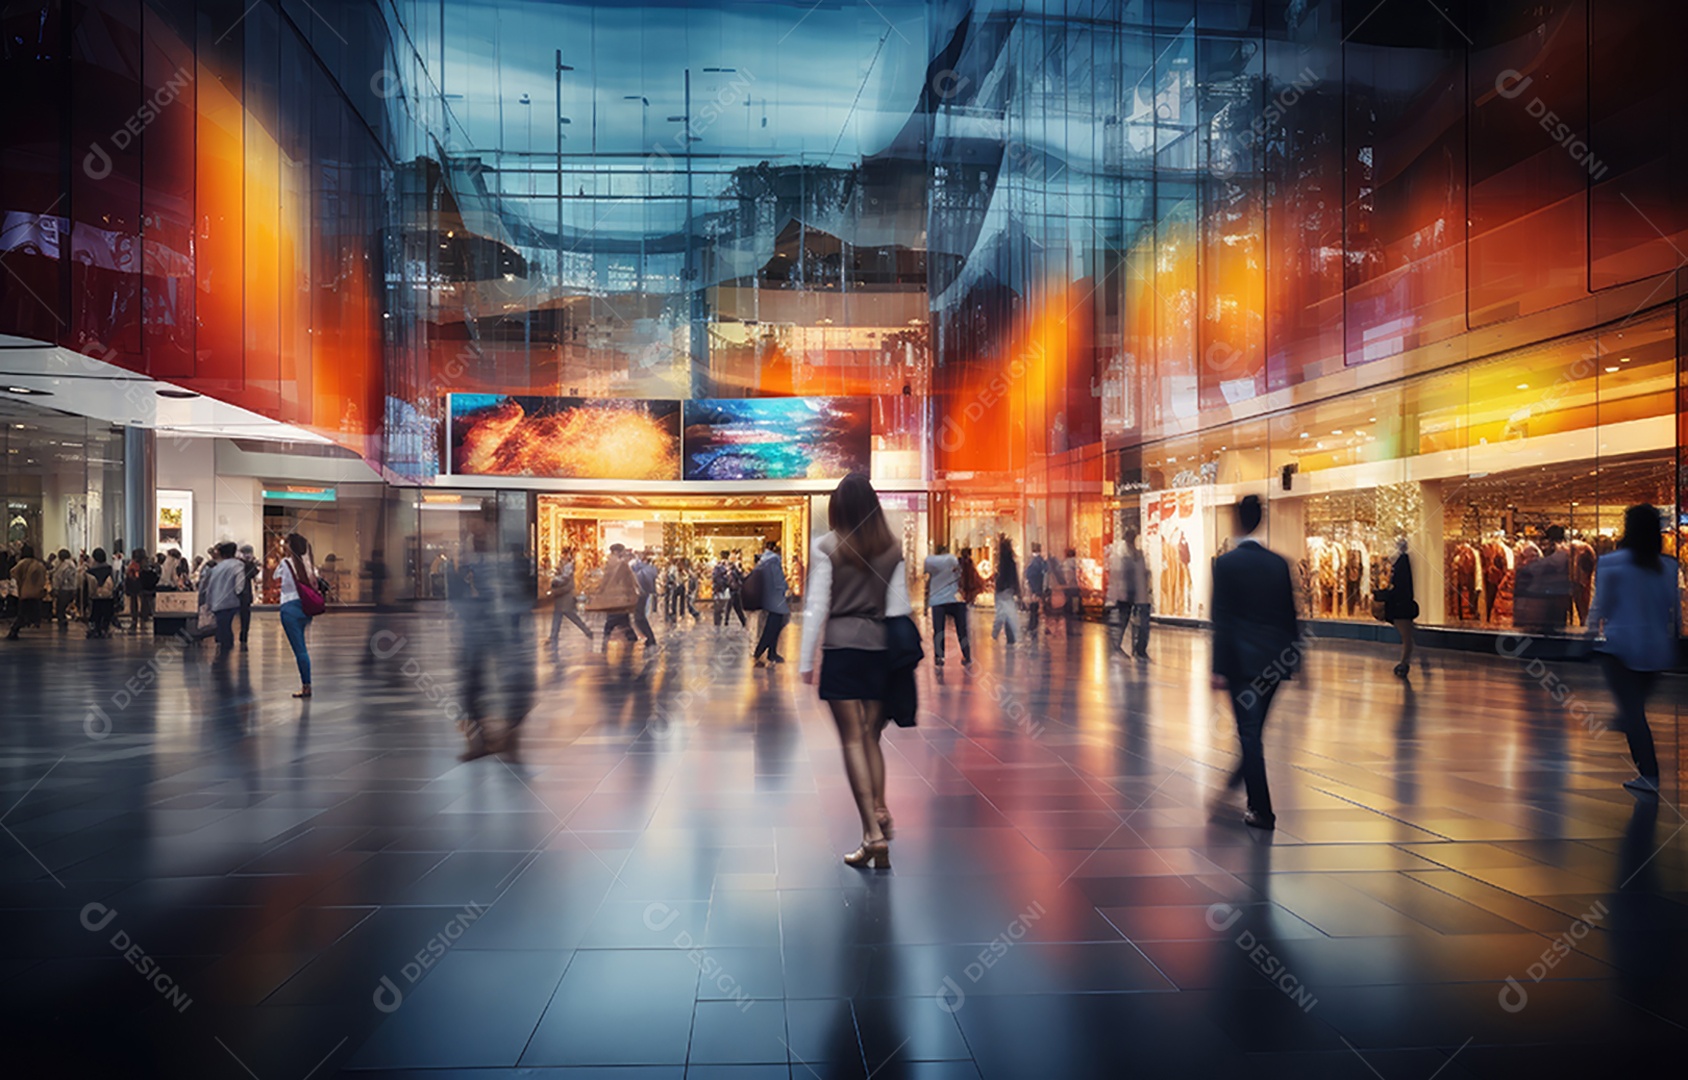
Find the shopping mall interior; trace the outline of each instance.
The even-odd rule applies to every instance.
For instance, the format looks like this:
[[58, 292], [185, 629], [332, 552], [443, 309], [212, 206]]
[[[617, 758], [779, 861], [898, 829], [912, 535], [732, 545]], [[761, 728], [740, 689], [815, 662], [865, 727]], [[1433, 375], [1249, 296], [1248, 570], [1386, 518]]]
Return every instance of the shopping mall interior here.
[[[495, 1077], [1208, 1075], [1239, 1066], [1275, 1075], [1453, 1077], [1676, 1061], [1688, 1047], [1688, 981], [1661, 966], [1688, 928], [1688, 822], [1669, 798], [1632, 818], [1622, 736], [1606, 734], [1595, 567], [1624, 543], [1626, 507], [1657, 506], [1666, 558], [1688, 538], [1688, 127], [1688, 4], [1664, 0], [18, 0], [0, 12], [0, 622], [24, 618], [26, 552], [152, 566], [125, 636], [30, 627], [0, 655], [0, 908], [0, 985], [31, 1068], [73, 1075]], [[796, 670], [811, 571], [842, 477], [872, 479], [931, 654], [926, 558], [947, 548], [978, 570], [966, 669], [921, 667], [919, 734], [879, 766], [909, 798], [897, 870], [876, 878], [833, 865], [855, 832], [830, 714]], [[1217, 561], [1238, 547], [1233, 505], [1262, 499], [1261, 543], [1286, 558], [1319, 692], [1288, 690], [1265, 739], [1286, 820], [1273, 841], [1213, 825], [1206, 807], [1237, 744], [1221, 691], [1208, 689]], [[252, 652], [235, 677], [177, 644], [198, 600], [152, 609], [157, 564], [252, 544]], [[637, 659], [598, 649], [615, 546], [641, 553], [682, 596]], [[722, 627], [742, 571], [776, 552], [794, 613], [781, 668]], [[507, 659], [493, 695], [538, 694], [524, 760], [457, 762], [463, 712]], [[316, 717], [294, 700], [292, 534], [306, 539], [321, 596]], [[1399, 631], [1380, 619], [1408, 552], [1423, 676], [1391, 679]], [[489, 559], [517, 568], [499, 596], [533, 637], [476, 636]], [[1668, 796], [1676, 785], [1680, 686], [1664, 675], [1651, 705]], [[1048, 601], [1005, 586], [1003, 544], [1054, 564]], [[1560, 555], [1569, 599], [1547, 615], [1525, 595], [1531, 562]], [[1121, 666], [1122, 618], [1156, 634], [1152, 670]], [[92, 908], [119, 913], [135, 955], [94, 931]], [[1141, 552], [1144, 595], [1123, 600], [1126, 549]]]

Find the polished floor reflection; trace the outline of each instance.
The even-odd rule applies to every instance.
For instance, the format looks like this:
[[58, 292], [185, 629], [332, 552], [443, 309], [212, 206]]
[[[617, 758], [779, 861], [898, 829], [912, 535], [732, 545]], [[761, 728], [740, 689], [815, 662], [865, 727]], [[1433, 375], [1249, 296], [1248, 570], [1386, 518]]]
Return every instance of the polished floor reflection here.
[[293, 666], [274, 616], [260, 615], [252, 650], [224, 669], [130, 637], [100, 643], [42, 632], [1, 649], [0, 1021], [9, 1075], [254, 1077], [861, 1078], [1252, 1076], [1399, 1078], [1587, 1075], [1675, 1061], [1688, 1051], [1688, 836], [1679, 810], [1679, 683], [1667, 679], [1653, 712], [1667, 790], [1641, 802], [1619, 786], [1631, 773], [1593, 667], [1502, 656], [1435, 655], [1403, 685], [1383, 649], [1331, 643], [1315, 652], [1311, 682], [1281, 694], [1266, 736], [1279, 829], [1267, 837], [1209, 809], [1235, 743], [1206, 686], [1204, 637], [1158, 631], [1148, 666], [1108, 657], [1102, 627], [1012, 650], [982, 641], [975, 672], [923, 670], [921, 727], [889, 733], [894, 870], [859, 874], [837, 861], [858, 839], [829, 720], [793, 668], [753, 669], [746, 635], [703, 627], [667, 633], [659, 647], [596, 653], [576, 634], [554, 658], [538, 647], [540, 696], [519, 761], [458, 762], [452, 629], [442, 616], [394, 617], [371, 652], [372, 617], [335, 613], [311, 629], [318, 698], [292, 702]]

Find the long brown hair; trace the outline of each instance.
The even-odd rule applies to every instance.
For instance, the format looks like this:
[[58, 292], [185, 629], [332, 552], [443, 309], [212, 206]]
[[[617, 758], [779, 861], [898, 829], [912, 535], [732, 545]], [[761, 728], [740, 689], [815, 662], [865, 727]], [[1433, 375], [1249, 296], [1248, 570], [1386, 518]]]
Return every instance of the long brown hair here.
[[846, 561], [859, 567], [865, 567], [871, 559], [897, 546], [897, 542], [885, 518], [879, 498], [866, 475], [859, 473], [850, 473], [841, 480], [831, 497], [828, 509], [828, 523], [838, 542], [838, 550]]
[[289, 552], [296, 583], [303, 582], [314, 586], [315, 582], [311, 580], [305, 564], [304, 557], [309, 553], [309, 544], [302, 535], [294, 532], [288, 534], [285, 539]]

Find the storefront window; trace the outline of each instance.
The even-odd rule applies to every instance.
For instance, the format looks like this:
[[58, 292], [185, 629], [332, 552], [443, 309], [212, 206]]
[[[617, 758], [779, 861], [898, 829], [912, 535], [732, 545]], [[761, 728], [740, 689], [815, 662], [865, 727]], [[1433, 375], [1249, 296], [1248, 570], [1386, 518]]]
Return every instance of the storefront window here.
[[1147, 446], [1124, 455], [1141, 462], [1140, 516], [1158, 615], [1206, 618], [1209, 559], [1229, 546], [1229, 522], [1221, 510], [1245, 492], [1268, 497], [1268, 542], [1296, 567], [1302, 614], [1312, 619], [1370, 620], [1375, 591], [1386, 587], [1401, 543], [1412, 560], [1421, 622], [1431, 625], [1554, 633], [1583, 627], [1593, 597], [1595, 560], [1617, 543], [1625, 507], [1645, 501], [1672, 511], [1675, 446], [1675, 327], [1668, 313], [1603, 334], [1502, 355], [1377, 390], [1358, 392]]

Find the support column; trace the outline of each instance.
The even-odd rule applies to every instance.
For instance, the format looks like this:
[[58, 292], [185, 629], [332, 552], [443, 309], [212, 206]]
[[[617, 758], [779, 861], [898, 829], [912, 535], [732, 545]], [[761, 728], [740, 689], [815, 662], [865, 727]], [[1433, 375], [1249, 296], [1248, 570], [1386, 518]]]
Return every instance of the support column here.
[[[139, 546], [151, 552], [156, 545], [157, 534], [156, 481], [156, 430], [137, 426], [129, 426], [124, 429], [124, 449], [123, 472], [124, 504], [123, 538], [130, 551]], [[117, 561], [126, 556], [127, 552], [113, 553], [112, 558]]]

